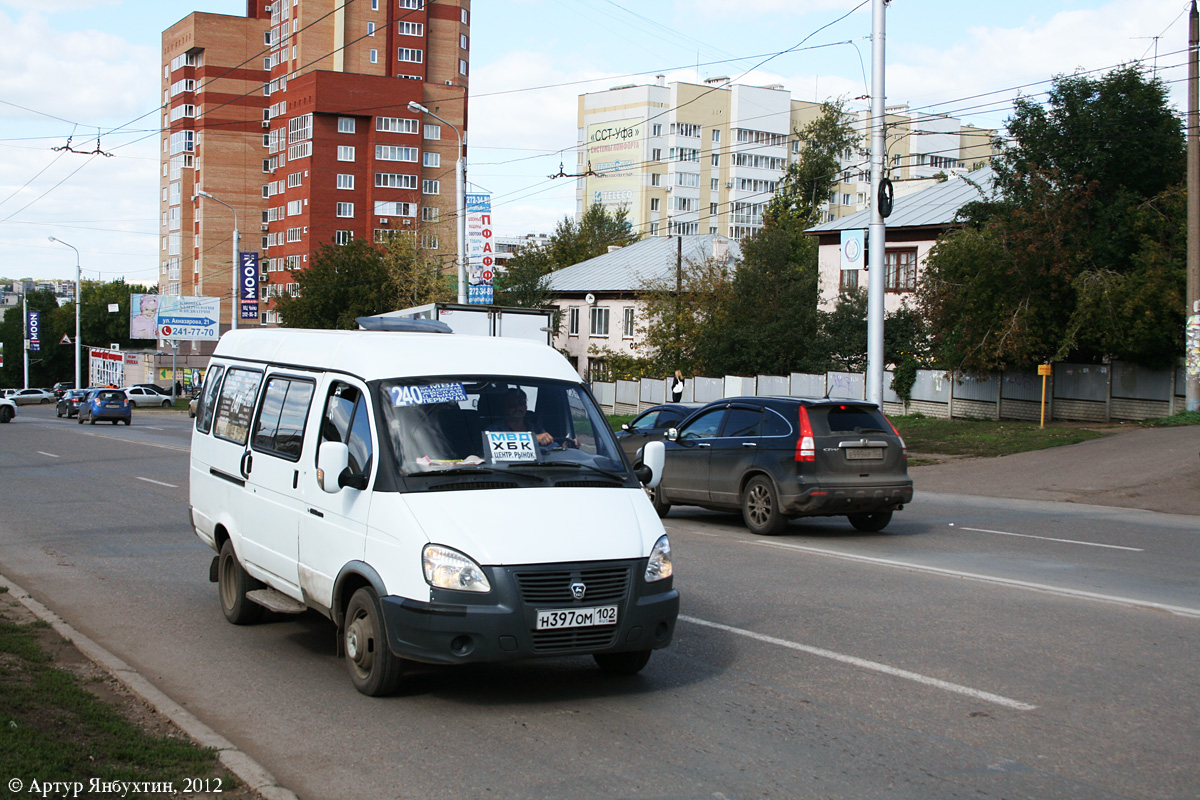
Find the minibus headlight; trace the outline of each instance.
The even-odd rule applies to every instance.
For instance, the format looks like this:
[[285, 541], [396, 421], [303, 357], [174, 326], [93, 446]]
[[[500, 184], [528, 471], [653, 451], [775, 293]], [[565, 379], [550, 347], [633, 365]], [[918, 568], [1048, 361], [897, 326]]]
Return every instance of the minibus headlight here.
[[654, 582], [671, 577], [673, 573], [673, 568], [669, 538], [665, 534], [657, 540], [650, 554], [644, 576], [645, 582]]
[[429, 544], [424, 547], [422, 554], [424, 577], [431, 586], [438, 588], [485, 593], [491, 590], [490, 584], [482, 569], [474, 560], [455, 550], [441, 545]]

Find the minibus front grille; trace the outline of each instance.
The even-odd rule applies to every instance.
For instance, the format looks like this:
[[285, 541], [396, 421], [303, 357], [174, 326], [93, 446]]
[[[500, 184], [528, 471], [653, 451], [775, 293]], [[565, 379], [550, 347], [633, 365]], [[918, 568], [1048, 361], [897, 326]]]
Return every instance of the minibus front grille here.
[[537, 652], [591, 651], [608, 647], [613, 644], [617, 631], [617, 626], [613, 625], [598, 629], [594, 628], [581, 628], [532, 632], [533, 650]]
[[475, 482], [459, 482], [431, 485], [427, 487], [426, 491], [432, 492], [443, 491], [457, 491], [491, 489], [509, 489], [518, 488], [519, 484], [514, 482], [502, 481], [479, 481]]
[[[516, 571], [514, 575], [522, 601], [529, 605], [591, 605], [624, 600], [628, 591], [631, 567], [627, 564], [588, 568], [560, 569], [544, 571]], [[579, 582], [585, 586], [583, 598], [576, 598], [572, 590], [572, 584]]]

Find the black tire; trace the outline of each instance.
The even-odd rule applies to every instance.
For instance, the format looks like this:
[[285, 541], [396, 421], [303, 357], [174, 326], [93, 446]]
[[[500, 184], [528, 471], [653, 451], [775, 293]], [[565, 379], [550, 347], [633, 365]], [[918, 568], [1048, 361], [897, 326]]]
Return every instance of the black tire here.
[[131, 399], [128, 402], [131, 409], [136, 409], [137, 407], [137, 402]]
[[660, 499], [662, 495], [658, 488], [645, 488], [646, 491], [651, 501], [655, 511], [660, 518], [665, 518], [668, 514], [671, 508], [671, 504]]
[[770, 479], [759, 474], [751, 479], [744, 490], [742, 506], [744, 523], [751, 532], [760, 535], [777, 535], [783, 532], [787, 525], [788, 519], [781, 511], [774, 485]]
[[363, 694], [374, 697], [392, 695], [399, 687], [403, 673], [403, 661], [390, 651], [383, 626], [382, 617], [377, 597], [370, 587], [361, 587], [353, 594], [347, 607], [342, 633], [346, 664], [355, 688]]
[[48, 404], [52, 401], [48, 398], [44, 398], [40, 400], [41, 405], [42, 404]]
[[117, 419], [113, 419], [112, 422], [112, 423], [115, 427], [118, 424], [119, 420]]
[[83, 418], [81, 414], [77, 416], [77, 423], [79, 424], [83, 424]]
[[226, 539], [221, 548], [218, 566], [218, 593], [223, 614], [229, 622], [238, 625], [243, 625], [255, 622], [262, 616], [263, 607], [248, 599], [245, 594], [263, 587], [261, 583], [247, 574], [238, 560], [231, 540]]
[[131, 419], [128, 418], [124, 420], [124, 424], [128, 427], [131, 423]]
[[61, 408], [56, 408], [56, 415], [59, 419], [63, 416], [63, 412]]
[[641, 671], [649, 661], [652, 650], [644, 650], [615, 653], [604, 653], [594, 654], [593, 657], [600, 669], [611, 674], [632, 675]]
[[14, 411], [10, 408], [6, 406], [0, 408], [0, 423], [9, 423], [13, 417]]
[[866, 532], [878, 532], [884, 529], [889, 523], [892, 517], [892, 511], [885, 512], [856, 513], [848, 515], [848, 519], [852, 526], [859, 531]]
[[89, 422], [91, 425], [95, 425], [96, 421], [96, 419], [94, 416], [90, 418]]

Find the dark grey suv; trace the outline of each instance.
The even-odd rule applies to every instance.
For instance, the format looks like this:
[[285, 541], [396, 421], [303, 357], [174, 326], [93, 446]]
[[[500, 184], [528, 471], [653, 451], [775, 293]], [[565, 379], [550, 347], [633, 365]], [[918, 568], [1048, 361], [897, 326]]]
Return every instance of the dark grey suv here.
[[845, 515], [858, 531], [879, 532], [913, 495], [904, 442], [875, 404], [859, 401], [778, 397], [736, 397], [713, 402], [693, 413], [667, 438], [665, 465], [661, 482], [652, 494], [658, 515], [666, 516], [672, 504], [696, 505], [716, 509], [741, 510], [746, 526], [754, 533], [772, 535], [783, 532], [790, 517]]

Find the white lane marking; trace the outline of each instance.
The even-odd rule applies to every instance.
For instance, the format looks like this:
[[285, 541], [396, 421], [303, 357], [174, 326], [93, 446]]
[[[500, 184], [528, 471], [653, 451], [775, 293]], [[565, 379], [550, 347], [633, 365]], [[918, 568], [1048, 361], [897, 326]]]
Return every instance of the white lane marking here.
[[139, 480], [165, 487], [170, 488], [180, 488], [176, 485], [159, 481], [139, 476], [134, 476]]
[[61, 456], [43, 451], [36, 451], [37, 453], [49, 457], [54, 458], [58, 458]]
[[190, 452], [190, 446], [181, 446], [141, 441], [122, 437], [117, 437], [100, 433], [94, 433], [87, 431], [80, 431], [78, 435], [107, 439], [112, 441], [170, 450], [180, 452]]
[[875, 662], [754, 632], [680, 614], [679, 619], [699, 625], [724, 631], [763, 642], [803, 652], [854, 666], [913, 681], [947, 691], [964, 695], [1014, 709], [1025, 711], [1034, 710], [1037, 706], [1025, 703], [992, 693], [975, 689], [906, 670]]
[[929, 566], [915, 563], [842, 553], [824, 549], [784, 543], [754, 541], [744, 543], [758, 546], [784, 548], [849, 560], [967, 579], [998, 584], [1011, 587], [1028, 589], [1077, 598], [1164, 611], [1181, 616], [1200, 618], [1200, 608], [1178, 606], [1050, 585]]
[[1076, 544], [1081, 545], [1138, 552], [1144, 552], [1144, 549], [1083, 541], [1032, 535], [985, 529], [981, 529], [962, 526], [958, 526], [955, 530], [963, 530], [1034, 539], [1056, 542]]

